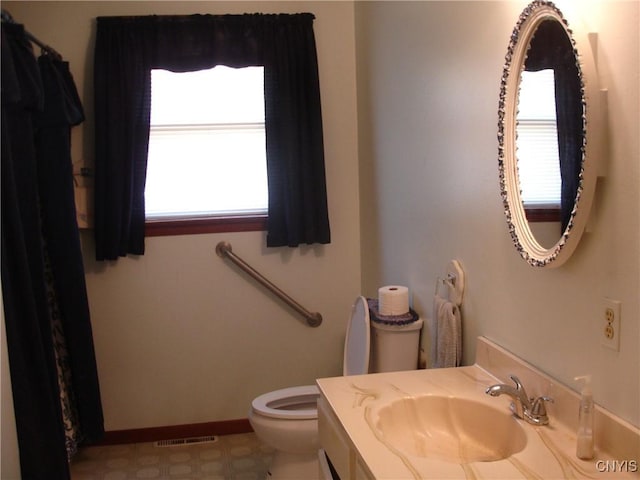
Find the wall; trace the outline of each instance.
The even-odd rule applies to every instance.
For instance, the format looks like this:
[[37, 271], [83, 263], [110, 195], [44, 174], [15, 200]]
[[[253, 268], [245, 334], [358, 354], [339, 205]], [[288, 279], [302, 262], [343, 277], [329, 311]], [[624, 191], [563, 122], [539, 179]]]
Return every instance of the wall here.
[[[594, 222], [572, 258], [559, 269], [534, 269], [517, 255], [508, 233], [499, 194], [496, 133], [499, 84], [510, 34], [526, 2], [356, 2], [356, 14], [363, 293], [372, 296], [380, 284], [401, 283], [411, 287], [415, 309], [429, 316], [437, 276], [443, 275], [448, 259], [460, 258], [468, 278], [463, 306], [464, 328], [464, 362], [474, 363], [476, 336], [485, 335], [575, 390], [574, 375], [593, 373], [595, 401], [636, 426], [640, 425], [640, 362], [638, 344], [640, 337], [640, 293], [639, 156], [639, 2], [557, 2], [572, 27], [597, 31], [601, 85], [609, 89], [609, 120], [610, 150], [606, 161], [607, 175], [599, 180]], [[622, 301], [622, 335], [619, 353], [601, 347], [603, 297], [609, 297]]]
[[[353, 4], [340, 2], [7, 2], [2, 3], [29, 31], [61, 52], [69, 63], [88, 114], [87, 121], [73, 132], [74, 162], [92, 164], [92, 56], [96, 16], [209, 13], [292, 13], [305, 11], [314, 13], [322, 99], [327, 180], [332, 238], [330, 245], [266, 249], [264, 232], [147, 238], [146, 255], [102, 263], [93, 261], [93, 243], [90, 231], [82, 234], [88, 292], [93, 326], [106, 430], [117, 430], [246, 418], [252, 398], [276, 388], [311, 383], [318, 377], [338, 375], [341, 371], [342, 345], [351, 304], [360, 291], [359, 222], [355, 76], [355, 49]], [[215, 254], [215, 245], [222, 240], [230, 241], [236, 253], [311, 311], [319, 311], [325, 319], [320, 328], [309, 328], [302, 318]]]
[[2, 407], [0, 421], [0, 447], [1, 451], [0, 460], [0, 478], [10, 480], [20, 478], [19, 453], [16, 432], [14, 408], [12, 394], [12, 389], [9, 372], [9, 362], [8, 357], [4, 314], [4, 310], [0, 311], [1, 328], [0, 337], [0, 366], [1, 370], [0, 399], [0, 404]]

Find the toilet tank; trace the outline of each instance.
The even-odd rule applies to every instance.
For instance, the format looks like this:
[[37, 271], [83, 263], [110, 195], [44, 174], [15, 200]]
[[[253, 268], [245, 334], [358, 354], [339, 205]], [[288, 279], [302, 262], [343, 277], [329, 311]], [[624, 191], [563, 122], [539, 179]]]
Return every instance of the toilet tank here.
[[414, 370], [418, 368], [420, 334], [424, 321], [419, 317], [416, 321], [407, 324], [395, 325], [371, 321], [371, 336], [370, 373], [377, 373], [408, 370]]

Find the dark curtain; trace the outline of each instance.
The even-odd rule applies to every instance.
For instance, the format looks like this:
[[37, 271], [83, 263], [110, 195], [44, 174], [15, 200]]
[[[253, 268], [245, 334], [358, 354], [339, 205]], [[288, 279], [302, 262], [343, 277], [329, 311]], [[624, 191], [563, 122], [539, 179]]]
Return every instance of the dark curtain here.
[[77, 224], [75, 218], [70, 152], [70, 128], [83, 120], [82, 108], [66, 63], [47, 57], [37, 61], [20, 25], [2, 23], [2, 162], [1, 181], [2, 195], [1, 216], [2, 290], [8, 349], [22, 475], [23, 479], [69, 479], [64, 413], [62, 409], [52, 311], [53, 303], [66, 337], [73, 396], [83, 404], [77, 405], [84, 440], [95, 441], [103, 434], [103, 421]]
[[525, 71], [538, 71], [544, 69], [553, 69], [555, 81], [555, 98], [561, 182], [561, 218], [562, 232], [566, 229], [574, 207], [579, 186], [584, 146], [583, 122], [584, 112], [581, 78], [573, 45], [562, 25], [555, 21], [547, 20], [539, 25], [531, 41], [525, 64]]
[[102, 412], [92, 331], [74, 194], [73, 169], [70, 154], [71, 145], [70, 128], [84, 122], [84, 112], [67, 63], [44, 54], [38, 60], [44, 88], [44, 109], [36, 117], [36, 148], [43, 235], [51, 271], [51, 279], [67, 350], [68, 366], [72, 372], [73, 392], [83, 439], [93, 442], [104, 434]]
[[95, 211], [96, 259], [103, 260], [144, 253], [144, 193], [150, 117], [150, 71], [155, 68], [181, 72], [198, 70], [220, 65], [239, 67], [262, 65], [265, 70], [265, 120], [268, 186], [269, 190], [267, 246], [297, 246], [302, 243], [330, 243], [330, 235], [326, 195], [321, 111], [316, 49], [313, 31], [314, 15], [306, 13], [290, 15], [267, 15], [261, 14], [119, 17], [98, 17], [94, 69], [96, 126]]

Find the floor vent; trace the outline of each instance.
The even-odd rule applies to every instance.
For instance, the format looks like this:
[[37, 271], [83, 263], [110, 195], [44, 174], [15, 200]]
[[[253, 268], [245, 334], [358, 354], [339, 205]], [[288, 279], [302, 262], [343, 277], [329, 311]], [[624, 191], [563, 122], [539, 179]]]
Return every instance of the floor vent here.
[[177, 439], [163, 440], [155, 442], [155, 446], [159, 447], [186, 446], [195, 444], [208, 443], [214, 443], [218, 441], [218, 436], [201, 436], [199, 437], [193, 437]]

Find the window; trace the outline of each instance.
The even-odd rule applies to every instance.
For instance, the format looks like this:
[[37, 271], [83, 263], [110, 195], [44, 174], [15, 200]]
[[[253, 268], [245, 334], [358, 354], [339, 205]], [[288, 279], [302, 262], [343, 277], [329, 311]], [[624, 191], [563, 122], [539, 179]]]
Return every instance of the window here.
[[156, 69], [152, 70], [151, 119], [145, 191], [145, 212], [148, 234], [179, 233], [177, 229], [192, 233], [196, 225], [199, 231], [216, 231], [215, 226], [226, 225], [223, 230], [230, 231], [229, 224], [246, 227], [259, 220], [254, 229], [262, 229], [268, 201], [265, 143], [264, 90], [263, 67], [232, 68], [224, 66], [217, 66], [207, 70], [179, 73]]
[[[265, 216], [260, 218], [261, 226], [246, 227], [248, 216], [240, 215], [241, 225], [232, 230], [267, 230], [265, 240], [268, 247], [296, 247], [302, 244], [330, 244], [330, 233], [324, 161], [322, 117], [317, 55], [313, 30], [314, 15], [310, 13], [284, 14], [256, 14], [233, 15], [160, 15], [109, 17], [98, 17], [94, 55], [95, 165], [95, 254], [97, 261], [114, 260], [130, 254], [144, 255], [146, 235], [154, 234], [160, 222], [146, 221], [145, 190], [148, 159], [151, 110], [151, 70], [156, 69], [185, 72], [208, 69], [215, 65], [232, 65], [239, 68], [259, 65], [264, 67], [265, 143], [268, 175], [268, 223]], [[167, 223], [173, 228], [177, 221], [172, 220]], [[179, 89], [170, 95], [183, 95]], [[169, 190], [163, 194], [177, 196]], [[192, 179], [199, 172], [191, 172]]]
[[560, 217], [561, 182], [555, 102], [554, 71], [549, 69], [535, 72], [523, 71], [521, 79], [517, 120], [518, 124], [517, 130], [518, 162], [520, 185], [525, 210], [530, 221], [557, 221]]

